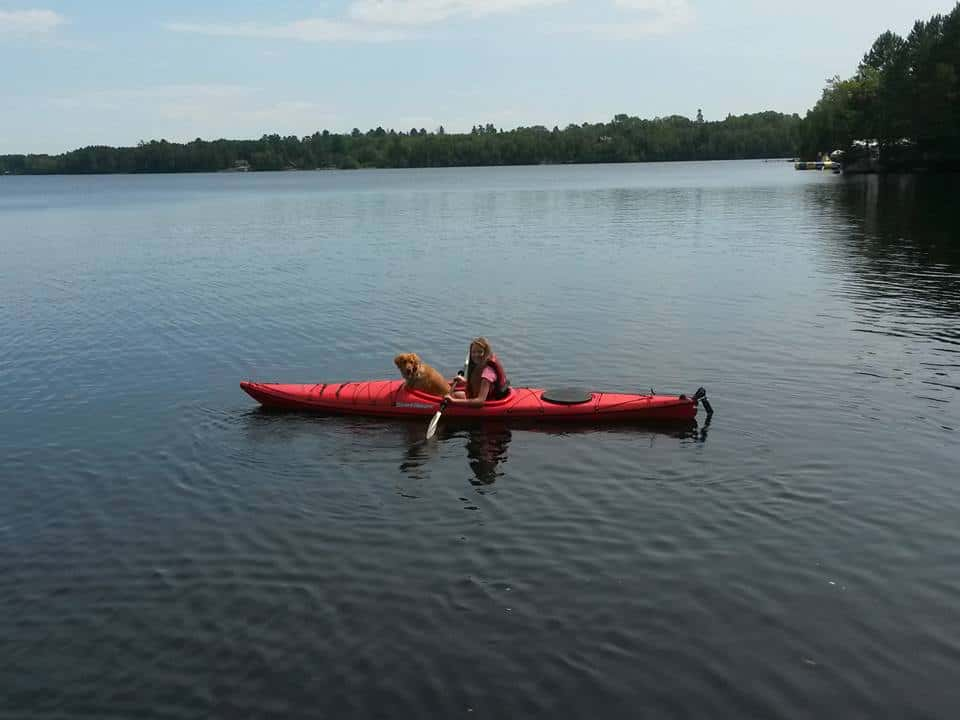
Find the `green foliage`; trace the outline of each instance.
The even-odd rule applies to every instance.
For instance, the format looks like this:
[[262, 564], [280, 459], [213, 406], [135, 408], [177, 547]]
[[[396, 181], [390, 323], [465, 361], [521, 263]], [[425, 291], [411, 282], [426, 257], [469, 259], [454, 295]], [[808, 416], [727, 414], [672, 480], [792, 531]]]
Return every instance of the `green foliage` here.
[[800, 117], [771, 112], [729, 117], [719, 122], [704, 122], [700, 111], [696, 121], [678, 115], [647, 120], [618, 113], [610, 123], [571, 125], [564, 129], [536, 126], [504, 131], [489, 123], [475, 125], [470, 133], [448, 134], [441, 125], [433, 134], [423, 129], [399, 132], [378, 127], [365, 133], [355, 128], [350, 134], [335, 134], [325, 130], [305, 137], [265, 135], [258, 140], [219, 140], [207, 143], [199, 138], [186, 144], [169, 143], [165, 140], [142, 142], [135, 147], [86, 147], [57, 156], [35, 155], [0, 156], [0, 172], [23, 173], [113, 173], [217, 171], [242, 169], [265, 170], [377, 167], [426, 167], [690, 160], [784, 157], [795, 155], [800, 142]]
[[928, 21], [918, 21], [906, 39], [888, 31], [879, 36], [862, 60], [855, 76], [845, 81], [837, 77], [829, 80], [821, 98], [807, 114], [803, 123], [801, 154], [809, 158], [834, 149], [849, 148], [853, 140], [877, 140], [884, 165], [960, 169], [960, 7], [959, 3], [948, 15], [935, 15]]

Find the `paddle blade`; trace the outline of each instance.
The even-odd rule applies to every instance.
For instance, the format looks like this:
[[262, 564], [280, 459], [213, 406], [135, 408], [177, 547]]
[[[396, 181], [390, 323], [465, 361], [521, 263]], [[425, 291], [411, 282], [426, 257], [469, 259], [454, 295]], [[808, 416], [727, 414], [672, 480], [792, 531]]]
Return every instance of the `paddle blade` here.
[[442, 412], [442, 409], [436, 412], [432, 418], [428, 426], [426, 433], [426, 439], [430, 439], [435, 435]]

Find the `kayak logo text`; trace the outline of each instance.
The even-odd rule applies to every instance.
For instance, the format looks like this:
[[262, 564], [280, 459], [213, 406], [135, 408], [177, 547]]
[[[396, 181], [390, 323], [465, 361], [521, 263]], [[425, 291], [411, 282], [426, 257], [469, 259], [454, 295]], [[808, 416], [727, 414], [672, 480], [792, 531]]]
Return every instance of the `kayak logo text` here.
[[395, 407], [405, 408], [426, 409], [431, 409], [433, 405], [423, 403], [409, 402], [396, 402]]

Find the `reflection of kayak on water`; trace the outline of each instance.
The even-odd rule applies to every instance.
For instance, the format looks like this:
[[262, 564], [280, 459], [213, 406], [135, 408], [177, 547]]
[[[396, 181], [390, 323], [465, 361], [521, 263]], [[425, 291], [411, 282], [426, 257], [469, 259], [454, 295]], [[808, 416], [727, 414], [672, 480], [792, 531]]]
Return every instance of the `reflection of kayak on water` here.
[[[548, 390], [534, 388], [512, 388], [506, 398], [485, 402], [482, 407], [451, 406], [446, 408], [445, 417], [462, 418], [567, 421], [590, 424], [623, 421], [688, 421], [696, 417], [698, 405], [702, 403], [708, 415], [713, 413], [702, 387], [693, 396], [594, 392], [576, 389]], [[333, 414], [347, 414], [383, 417], [430, 417], [439, 409], [442, 398], [406, 388], [403, 380], [376, 380], [344, 383], [292, 384], [241, 382], [241, 388], [265, 407], [304, 410]]]
[[611, 436], [629, 435], [638, 436], [661, 436], [678, 439], [698, 439], [704, 431], [709, 429], [711, 419], [709, 415], [701, 427], [696, 419], [669, 422], [644, 420], [637, 420], [620, 422], [580, 423], [549, 423], [543, 424], [532, 421], [508, 421], [497, 419], [485, 420], [463, 419], [446, 423], [445, 435], [452, 436], [472, 432], [496, 433], [508, 430], [516, 432], [563, 437], [596, 434]]
[[[711, 419], [709, 415], [701, 424], [695, 419], [683, 421], [645, 421], [561, 423], [495, 418], [458, 418], [442, 423], [437, 436], [444, 445], [458, 447], [461, 443], [466, 450], [466, 459], [472, 472], [470, 483], [477, 486], [491, 485], [502, 474], [510, 443], [529, 434], [552, 437], [560, 443], [581, 436], [595, 435], [597, 439], [622, 437], [627, 442], [653, 446], [658, 438], [672, 438], [682, 444], [700, 444], [706, 441]], [[245, 425], [254, 443], [276, 443], [278, 437], [293, 441], [306, 437], [314, 438], [318, 429], [352, 438], [349, 444], [340, 443], [351, 453], [358, 443], [368, 443], [379, 450], [398, 442], [401, 449], [399, 468], [402, 474], [414, 480], [422, 480], [428, 476], [440, 450], [438, 444], [424, 439], [422, 417], [369, 417], [267, 407], [256, 407], [243, 414]], [[420, 489], [404, 486], [399, 494], [417, 498]], [[520, 445], [527, 446], [529, 439]]]

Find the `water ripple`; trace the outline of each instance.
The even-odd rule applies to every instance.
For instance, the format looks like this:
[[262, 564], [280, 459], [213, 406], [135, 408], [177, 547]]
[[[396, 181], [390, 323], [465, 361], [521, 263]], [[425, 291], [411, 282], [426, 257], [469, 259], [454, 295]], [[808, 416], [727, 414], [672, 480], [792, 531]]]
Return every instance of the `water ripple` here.
[[[0, 280], [0, 372], [13, 390], [0, 420], [0, 652], [0, 718], [413, 717], [657, 717], [949, 717], [960, 700], [951, 680], [960, 655], [953, 605], [960, 588], [956, 486], [960, 325], [960, 269], [949, 212], [954, 195], [935, 184], [899, 187], [798, 172], [777, 163], [689, 164], [223, 175], [4, 179]], [[241, 378], [311, 382], [394, 376], [393, 354], [410, 349], [452, 375], [472, 335], [488, 334], [517, 384], [689, 393], [705, 384], [718, 412], [711, 421], [680, 427], [574, 427], [444, 421], [436, 440], [424, 440], [424, 423], [263, 412], [236, 387]]]

